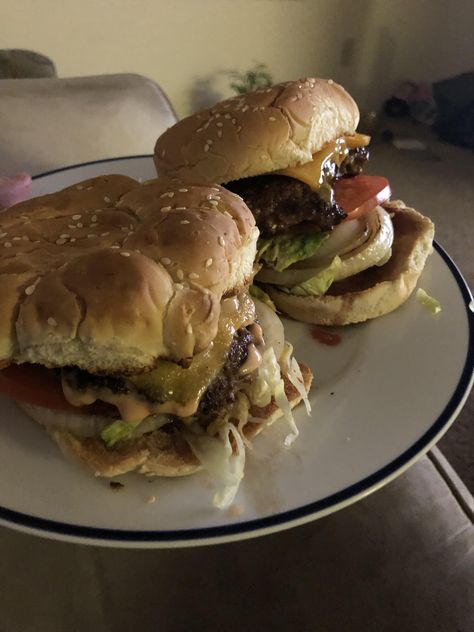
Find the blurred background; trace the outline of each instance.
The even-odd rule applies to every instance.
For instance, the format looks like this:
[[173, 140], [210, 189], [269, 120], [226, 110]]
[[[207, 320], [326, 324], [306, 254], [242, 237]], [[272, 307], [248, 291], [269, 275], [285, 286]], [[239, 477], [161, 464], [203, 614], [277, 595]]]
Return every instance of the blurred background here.
[[0, 6], [0, 47], [4, 49], [24, 49], [43, 54], [52, 60], [60, 77], [129, 72], [142, 74], [158, 82], [170, 99], [179, 118], [232, 94], [230, 71], [245, 73], [259, 63], [265, 64], [275, 82], [307, 75], [331, 78], [343, 84], [356, 99], [363, 110], [377, 110], [402, 81], [409, 80], [431, 83], [474, 68], [473, 5], [472, 0], [394, 0], [81, 0], [2, 0]]

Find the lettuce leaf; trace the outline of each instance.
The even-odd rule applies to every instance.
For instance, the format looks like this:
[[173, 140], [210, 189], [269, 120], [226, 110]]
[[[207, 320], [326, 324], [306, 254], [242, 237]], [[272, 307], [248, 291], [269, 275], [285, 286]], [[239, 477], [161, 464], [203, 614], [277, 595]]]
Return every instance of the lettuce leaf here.
[[325, 294], [333, 282], [335, 277], [335, 274], [341, 264], [341, 259], [337, 255], [333, 260], [330, 265], [323, 269], [315, 276], [295, 286], [289, 287], [280, 287], [280, 289], [288, 293], [300, 296], [321, 296]]
[[278, 235], [267, 238], [260, 238], [257, 247], [257, 261], [263, 262], [266, 266], [278, 271], [284, 270], [294, 263], [308, 258], [314, 255], [330, 233], [324, 232], [315, 233], [307, 232], [307, 233]]

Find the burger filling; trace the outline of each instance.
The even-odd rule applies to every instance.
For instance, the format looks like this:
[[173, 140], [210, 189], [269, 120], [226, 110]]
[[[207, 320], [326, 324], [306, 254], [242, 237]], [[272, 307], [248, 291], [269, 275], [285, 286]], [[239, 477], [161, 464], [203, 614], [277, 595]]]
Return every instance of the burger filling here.
[[379, 205], [390, 197], [390, 187], [384, 178], [360, 175], [369, 157], [367, 146], [371, 138], [360, 134], [338, 138], [315, 154], [311, 162], [269, 174], [230, 182], [225, 186], [242, 197], [254, 214], [261, 233], [258, 245], [257, 257], [263, 268], [255, 279], [261, 283], [278, 285], [280, 290], [297, 295], [322, 296], [333, 283], [354, 275], [374, 265], [383, 265], [391, 255], [393, 229], [389, 215]]

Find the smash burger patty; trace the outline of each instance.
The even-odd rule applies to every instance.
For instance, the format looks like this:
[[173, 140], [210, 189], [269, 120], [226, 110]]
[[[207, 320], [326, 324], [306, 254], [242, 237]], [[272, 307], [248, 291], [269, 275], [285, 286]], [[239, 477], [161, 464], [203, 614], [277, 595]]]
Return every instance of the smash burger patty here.
[[[252, 212], [262, 236], [284, 233], [290, 229], [308, 222], [321, 231], [328, 231], [341, 222], [347, 215], [335, 201], [330, 187], [326, 187], [323, 192], [314, 190], [306, 183], [287, 176], [269, 174], [240, 179], [226, 183], [226, 188], [242, 197]], [[370, 155], [366, 147], [351, 149], [341, 165], [328, 161], [325, 175], [327, 180], [359, 175]]]
[[290, 426], [291, 441], [299, 434], [290, 409], [306, 396], [312, 376], [308, 368], [297, 363], [284, 339], [283, 325], [274, 312], [250, 296], [258, 231], [252, 214], [242, 199], [221, 187], [160, 179], [141, 184], [125, 176], [111, 175], [80, 182], [61, 191], [25, 202], [2, 212], [0, 238], [0, 392], [11, 396], [25, 412], [45, 427], [62, 451], [92, 469], [97, 476], [113, 476], [131, 471], [158, 476], [182, 476], [207, 468], [217, 487], [214, 505], [224, 508], [232, 502], [244, 473], [245, 442], [281, 415]]
[[[211, 422], [230, 404], [235, 401], [237, 393], [245, 376], [241, 372], [241, 367], [247, 358], [249, 345], [254, 343], [254, 339], [251, 333], [246, 327], [236, 332], [230, 345], [223, 367], [207, 388], [199, 403], [196, 413], [196, 417], [199, 424], [205, 427]], [[147, 393], [139, 391], [135, 385], [125, 377], [110, 375], [95, 375], [75, 367], [66, 367], [61, 370], [61, 377], [70, 387], [79, 392], [109, 390], [112, 394], [125, 395], [131, 395], [141, 398], [147, 399]]]
[[[316, 324], [337, 325], [359, 322], [388, 313], [403, 303], [411, 293], [431, 251], [434, 228], [430, 220], [402, 203], [388, 203], [392, 192], [386, 177], [365, 175], [361, 173], [367, 160], [370, 137], [358, 132], [359, 110], [353, 98], [335, 81], [311, 77], [282, 83], [228, 99], [178, 122], [157, 139], [154, 159], [158, 173], [191, 181], [196, 178], [221, 184], [242, 196], [254, 214], [261, 233], [257, 249], [258, 272], [254, 280], [280, 310], [296, 319]], [[382, 268], [376, 284], [361, 291], [358, 275], [373, 267]]]

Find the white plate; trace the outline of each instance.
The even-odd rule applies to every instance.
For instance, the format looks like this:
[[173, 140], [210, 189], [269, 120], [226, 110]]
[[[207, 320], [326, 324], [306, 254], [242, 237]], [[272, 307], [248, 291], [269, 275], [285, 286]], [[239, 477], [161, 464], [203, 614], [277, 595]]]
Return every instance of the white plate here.
[[[307, 418], [301, 406], [295, 415], [302, 435], [289, 451], [281, 446], [287, 430], [281, 422], [256, 439], [253, 452], [248, 453], [246, 473], [233, 509], [222, 512], [211, 507], [212, 487], [205, 473], [182, 479], [146, 479], [133, 474], [118, 478], [126, 487], [113, 491], [107, 480], [97, 479], [63, 458], [41, 428], [25, 417], [10, 400], [0, 398], [0, 521], [5, 525], [52, 538], [104, 545], [138, 547], [172, 547], [237, 540], [283, 529], [326, 515], [363, 497], [393, 479], [425, 453], [449, 427], [462, 406], [472, 385], [474, 317], [469, 308], [471, 297], [463, 279], [445, 252], [437, 244], [419, 284], [442, 303], [443, 311], [435, 318], [412, 296], [398, 311], [377, 320], [341, 329], [342, 344], [330, 348], [312, 340], [307, 325], [286, 321], [287, 337], [294, 344], [296, 356], [310, 365], [316, 377], [311, 394], [312, 416]], [[150, 157], [133, 157], [78, 166], [40, 176], [34, 181], [33, 195], [54, 191], [87, 177], [114, 172], [145, 178], [154, 177], [154, 168]], [[152, 495], [157, 499], [152, 505], [147, 502]]]

